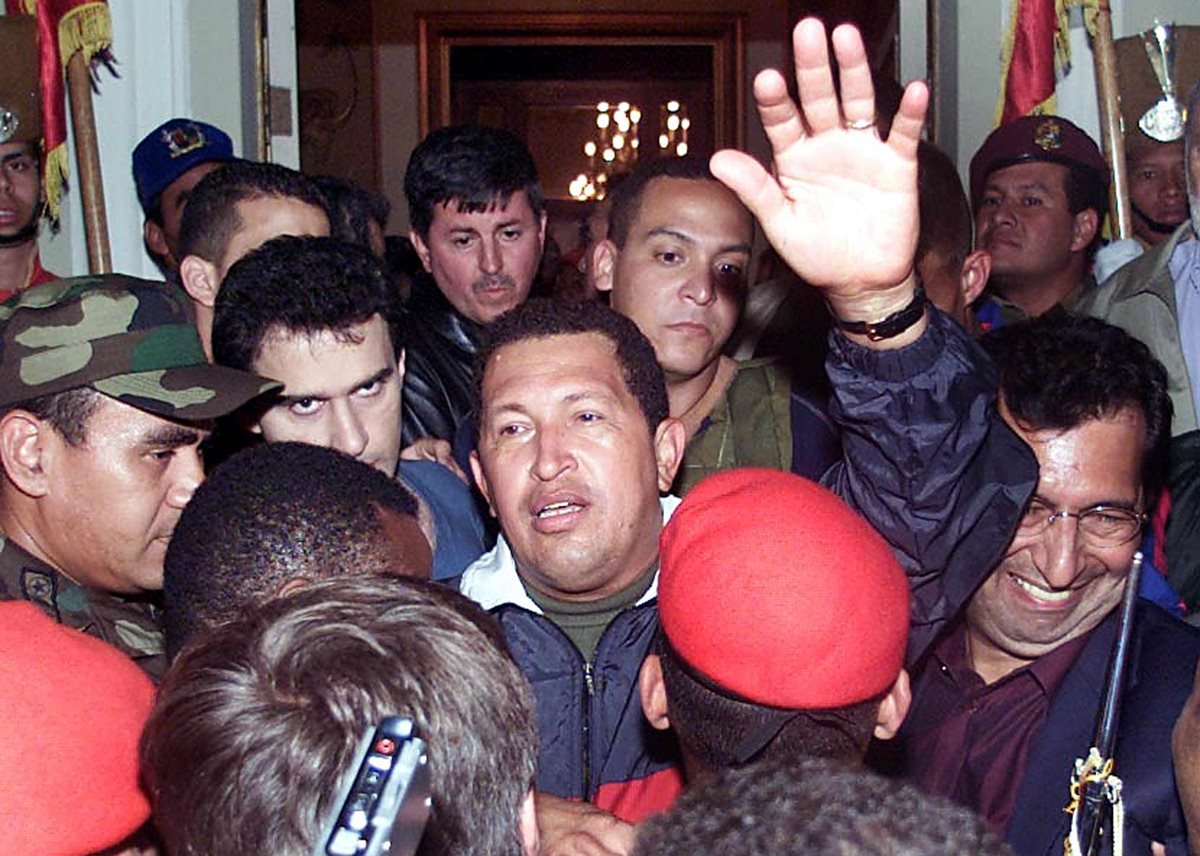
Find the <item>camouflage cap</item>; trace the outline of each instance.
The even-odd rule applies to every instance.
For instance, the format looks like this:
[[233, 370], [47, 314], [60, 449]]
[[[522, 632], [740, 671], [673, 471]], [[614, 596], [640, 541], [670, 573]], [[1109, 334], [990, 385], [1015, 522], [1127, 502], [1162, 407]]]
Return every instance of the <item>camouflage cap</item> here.
[[176, 421], [203, 421], [227, 414], [261, 394], [281, 388], [279, 384], [252, 374], [208, 363], [183, 299], [167, 285], [116, 274], [60, 279], [28, 289], [0, 305], [0, 408], [85, 386], [130, 405]]

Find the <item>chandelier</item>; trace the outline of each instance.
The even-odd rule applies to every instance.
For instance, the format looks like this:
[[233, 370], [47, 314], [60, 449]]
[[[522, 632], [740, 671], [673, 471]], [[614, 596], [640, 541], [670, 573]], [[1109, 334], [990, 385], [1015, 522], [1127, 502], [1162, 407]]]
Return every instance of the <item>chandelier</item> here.
[[[582, 201], [601, 200], [605, 198], [610, 177], [631, 170], [637, 162], [640, 146], [639, 130], [644, 116], [641, 108], [626, 101], [614, 103], [602, 101], [596, 105], [595, 137], [584, 142], [582, 152], [587, 161], [586, 170], [578, 174], [569, 185], [569, 192], [572, 198]], [[690, 126], [686, 105], [676, 100], [670, 100], [659, 107], [658, 142], [662, 155], [684, 157], [688, 151], [688, 134]]]

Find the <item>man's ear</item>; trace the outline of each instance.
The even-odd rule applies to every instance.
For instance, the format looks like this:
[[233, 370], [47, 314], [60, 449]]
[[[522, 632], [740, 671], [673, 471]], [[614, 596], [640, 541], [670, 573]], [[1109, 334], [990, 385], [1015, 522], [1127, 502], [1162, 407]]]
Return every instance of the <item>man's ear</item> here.
[[52, 436], [53, 429], [49, 424], [25, 411], [17, 409], [7, 412], [0, 420], [0, 463], [9, 480], [19, 491], [32, 498], [39, 498], [46, 495], [49, 483], [48, 458], [55, 451], [47, 446], [54, 440], [65, 442], [61, 438]]
[[479, 458], [477, 450], [472, 450], [469, 456], [469, 460], [473, 477], [476, 485], [487, 502], [489, 511], [493, 517], [497, 517], [496, 510], [492, 502], [490, 489]]
[[427, 273], [432, 273], [431, 266], [431, 254], [425, 241], [414, 229], [410, 229], [409, 233], [409, 238], [424, 268]]
[[653, 654], [646, 656], [640, 669], [638, 679], [640, 697], [644, 716], [651, 726], [658, 730], [667, 730], [670, 726], [668, 711], [668, 702], [662, 670], [660, 656]]
[[1087, 208], [1074, 215], [1073, 220], [1072, 237], [1070, 248], [1071, 252], [1079, 252], [1085, 250], [1093, 240], [1099, 227], [1099, 217], [1095, 209]]
[[537, 856], [540, 852], [540, 836], [538, 828], [535, 804], [534, 792], [531, 788], [522, 803], [519, 814], [518, 823], [522, 846], [523, 856]]
[[544, 210], [540, 217], [539, 230], [539, 242], [544, 248], [545, 240], [545, 234], [548, 221], [548, 214]]
[[220, 286], [220, 280], [216, 266], [197, 255], [188, 255], [180, 262], [179, 273], [185, 290], [194, 301], [210, 309], [214, 307], [216, 296]]
[[960, 276], [960, 285], [963, 307], [969, 308], [979, 297], [987, 283], [991, 271], [992, 259], [989, 251], [982, 249], [978, 249], [969, 254], [964, 261]]
[[902, 667], [893, 686], [880, 704], [876, 725], [873, 733], [876, 738], [883, 740], [889, 739], [895, 736], [902, 724], [911, 704], [911, 692], [909, 676], [906, 670]]
[[595, 284], [598, 291], [605, 292], [612, 292], [614, 281], [613, 271], [614, 272], [618, 251], [614, 243], [609, 238], [596, 243], [591, 250]]
[[398, 379], [402, 385], [405, 374], [405, 366], [406, 350], [402, 348], [397, 355], [396, 362], [396, 374]]
[[156, 255], [164, 257], [169, 257], [170, 253], [162, 227], [157, 223], [147, 219], [143, 225], [143, 236], [146, 244], [150, 251]]
[[685, 428], [680, 420], [668, 418], [661, 422], [656, 430], [654, 439], [657, 467], [658, 484], [660, 491], [665, 492], [670, 490], [682, 460], [687, 441]]

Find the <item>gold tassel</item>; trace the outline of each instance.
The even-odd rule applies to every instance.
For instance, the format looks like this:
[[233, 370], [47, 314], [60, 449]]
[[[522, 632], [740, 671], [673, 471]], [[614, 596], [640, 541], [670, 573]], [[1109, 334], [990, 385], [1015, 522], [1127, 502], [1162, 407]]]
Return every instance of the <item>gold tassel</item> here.
[[61, 211], [61, 198], [64, 186], [69, 173], [67, 147], [65, 143], [46, 153], [46, 160], [45, 171], [43, 179], [49, 219], [56, 224], [59, 220]]
[[108, 5], [103, 2], [93, 2], [76, 8], [67, 13], [59, 23], [59, 55], [65, 69], [71, 58], [76, 52], [83, 51], [85, 59], [90, 62], [95, 55], [112, 46], [112, 28]]

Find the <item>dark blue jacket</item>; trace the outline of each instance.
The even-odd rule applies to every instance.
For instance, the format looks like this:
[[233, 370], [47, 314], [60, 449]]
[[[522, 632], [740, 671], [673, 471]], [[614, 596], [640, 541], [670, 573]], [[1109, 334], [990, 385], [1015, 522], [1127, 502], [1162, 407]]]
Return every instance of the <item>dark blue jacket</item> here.
[[[1174, 782], [1170, 740], [1172, 727], [1190, 691], [1200, 647], [1200, 631], [1144, 601], [1138, 607], [1131, 643], [1126, 684], [1119, 715], [1114, 773], [1122, 779], [1126, 819], [1126, 853], [1146, 854], [1151, 840], [1165, 843], [1171, 856], [1187, 854], [1186, 829]], [[1068, 787], [1076, 758], [1085, 757], [1092, 743], [1120, 611], [1116, 610], [1090, 633], [1088, 641], [1051, 702], [1045, 721], [1032, 745], [1005, 837], [1019, 856], [1060, 856], [1070, 820], [1062, 809], [1069, 801]], [[955, 692], [936, 664], [924, 669], [914, 680], [914, 699], [900, 739], [935, 727], [953, 709]]]
[[[831, 411], [841, 430], [847, 457], [826, 476], [828, 483], [890, 539], [912, 581], [914, 630], [910, 650], [920, 652], [954, 614], [956, 590], [965, 574], [994, 566], [1010, 539], [1012, 528], [1037, 478], [1036, 459], [995, 413], [996, 379], [989, 360], [954, 321], [932, 309], [929, 330], [915, 344], [893, 351], [870, 351], [833, 334], [828, 369], [837, 394]], [[539, 614], [519, 583], [507, 543], [503, 540], [465, 573], [459, 590], [499, 616], [522, 671], [534, 686], [541, 734], [538, 787], [561, 797], [588, 796], [599, 806], [613, 811], [612, 786], [620, 785], [628, 797], [639, 783], [651, 783], [638, 811], [649, 809], [666, 789], [657, 787], [672, 770], [659, 735], [644, 722], [635, 684], [642, 657], [648, 649], [656, 617], [648, 596], [638, 607], [618, 615], [602, 640], [589, 701], [582, 658], [561, 632]]]

